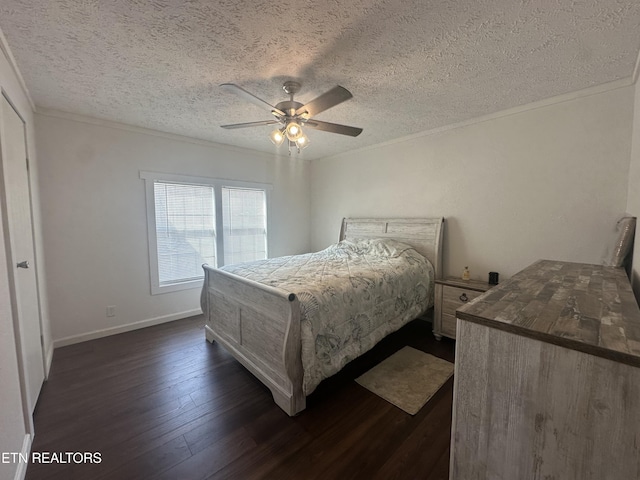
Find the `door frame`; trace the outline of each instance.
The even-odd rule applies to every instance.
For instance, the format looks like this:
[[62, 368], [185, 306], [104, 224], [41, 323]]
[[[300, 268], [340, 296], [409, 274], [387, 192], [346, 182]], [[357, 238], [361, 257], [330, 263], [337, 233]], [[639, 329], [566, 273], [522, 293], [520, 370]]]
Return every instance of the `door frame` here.
[[[3, 232], [7, 257], [8, 275], [15, 340], [18, 364], [25, 426], [27, 433], [34, 435], [34, 428], [33, 417], [27, 393], [27, 375], [22, 345], [20, 337], [21, 329], [18, 306], [15, 270], [13, 263], [8, 208], [5, 185], [4, 155], [5, 150], [0, 136], [0, 181], [3, 187], [3, 192], [0, 196], [0, 207], [2, 211]], [[27, 165], [27, 176], [29, 207], [29, 222], [31, 226], [34, 269], [37, 303], [38, 323], [40, 334], [41, 360], [45, 382], [48, 376], [44, 341], [40, 283], [37, 266], [39, 262], [36, 246], [32, 188], [31, 165], [27, 137], [27, 123], [17, 107], [8, 94], [4, 89], [0, 89], [2, 97], [14, 111], [21, 121], [23, 126], [23, 140], [25, 144], [25, 153]], [[0, 114], [0, 132], [4, 131], [3, 118]]]

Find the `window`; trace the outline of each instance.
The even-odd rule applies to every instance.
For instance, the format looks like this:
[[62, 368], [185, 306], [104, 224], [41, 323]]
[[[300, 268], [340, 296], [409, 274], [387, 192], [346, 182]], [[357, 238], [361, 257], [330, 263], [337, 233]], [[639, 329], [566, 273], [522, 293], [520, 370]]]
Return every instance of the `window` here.
[[203, 278], [201, 264], [206, 263], [215, 265], [214, 193], [212, 186], [175, 184], [154, 181], [155, 221], [159, 286]]
[[224, 255], [224, 264], [233, 264], [266, 258], [266, 203], [264, 190], [222, 187], [222, 212]]
[[145, 180], [146, 192], [151, 288], [153, 294], [200, 287], [204, 276], [201, 265], [205, 263], [218, 266], [267, 258], [267, 208], [269, 185], [153, 173], [141, 172], [140, 177]]

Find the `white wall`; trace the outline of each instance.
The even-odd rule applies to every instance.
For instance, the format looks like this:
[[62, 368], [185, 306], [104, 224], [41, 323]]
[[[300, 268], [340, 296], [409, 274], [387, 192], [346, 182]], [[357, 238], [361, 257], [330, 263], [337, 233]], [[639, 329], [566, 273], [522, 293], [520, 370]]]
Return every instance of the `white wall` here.
[[444, 275], [460, 275], [465, 265], [469, 266], [473, 278], [486, 279], [488, 271], [499, 271], [503, 280], [540, 258], [600, 263], [618, 218], [625, 213], [629, 167], [634, 87], [630, 86], [524, 111], [436, 133], [321, 160], [312, 163], [312, 247], [317, 250], [336, 240], [336, 228], [342, 216], [445, 216]]
[[[310, 209], [308, 164], [295, 158], [274, 157], [247, 150], [235, 149], [118, 125], [48, 112], [36, 115], [38, 148], [41, 163], [40, 188], [43, 206], [43, 226], [53, 334], [57, 346], [119, 331], [125, 326], [141, 322], [145, 325], [199, 312], [199, 289], [155, 295], [150, 294], [149, 265], [144, 181], [139, 178], [140, 170], [268, 183], [272, 184], [270, 230], [270, 256], [307, 252], [309, 248], [308, 218]], [[107, 305], [116, 305], [116, 317], [106, 318]]]
[[[627, 209], [628, 213], [640, 218], [640, 82], [636, 81], [635, 88], [635, 94], [633, 103], [634, 109], [632, 136], [631, 158], [628, 185], [628, 192]], [[631, 280], [637, 300], [640, 302], [640, 225], [636, 231], [633, 262]]]

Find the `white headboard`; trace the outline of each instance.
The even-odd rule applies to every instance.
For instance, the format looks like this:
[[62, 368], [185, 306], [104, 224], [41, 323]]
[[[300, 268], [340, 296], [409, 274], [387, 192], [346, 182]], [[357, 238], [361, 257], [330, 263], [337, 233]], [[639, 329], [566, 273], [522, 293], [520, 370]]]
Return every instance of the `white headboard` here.
[[416, 250], [427, 258], [434, 266], [436, 279], [442, 278], [442, 245], [444, 217], [434, 218], [343, 218], [340, 239], [354, 240], [360, 238], [391, 238], [413, 246]]

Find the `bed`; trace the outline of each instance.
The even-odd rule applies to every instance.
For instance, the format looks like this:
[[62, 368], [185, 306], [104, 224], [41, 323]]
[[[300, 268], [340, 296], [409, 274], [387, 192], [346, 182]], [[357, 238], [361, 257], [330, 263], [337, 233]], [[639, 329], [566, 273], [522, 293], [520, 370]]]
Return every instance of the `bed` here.
[[[270, 389], [276, 404], [292, 417], [305, 409], [307, 396], [321, 380], [336, 372], [345, 364], [368, 350], [385, 336], [422, 314], [433, 304], [433, 280], [441, 277], [442, 265], [441, 250], [444, 218], [351, 218], [343, 219], [339, 243], [319, 252], [219, 268], [203, 265], [205, 276], [201, 299], [205, 322], [206, 340], [220, 344]], [[402, 261], [406, 265], [407, 275], [418, 275], [414, 270], [421, 269], [423, 277], [407, 277], [402, 281], [416, 298], [390, 290], [384, 290], [395, 303], [389, 308], [384, 308], [386, 296], [376, 295], [375, 316], [349, 313], [349, 306], [325, 306], [318, 298], [323, 295], [332, 299], [348, 299], [349, 303], [366, 302], [357, 298], [363, 293], [370, 296], [383, 277], [404, 269]], [[324, 277], [316, 272], [332, 272], [335, 262], [345, 262], [350, 272], [348, 279], [327, 275], [343, 286], [318, 290], [320, 282], [300, 280]], [[360, 276], [358, 268], [365, 264], [371, 264], [377, 272], [373, 279]], [[338, 311], [346, 316], [327, 325], [327, 318], [339, 318]], [[361, 333], [349, 335], [347, 328]], [[328, 262], [320, 266], [314, 263], [318, 260]], [[353, 324], [361, 316], [364, 322]], [[376, 325], [370, 325], [372, 317], [376, 319]], [[377, 265], [389, 264], [389, 269]]]

